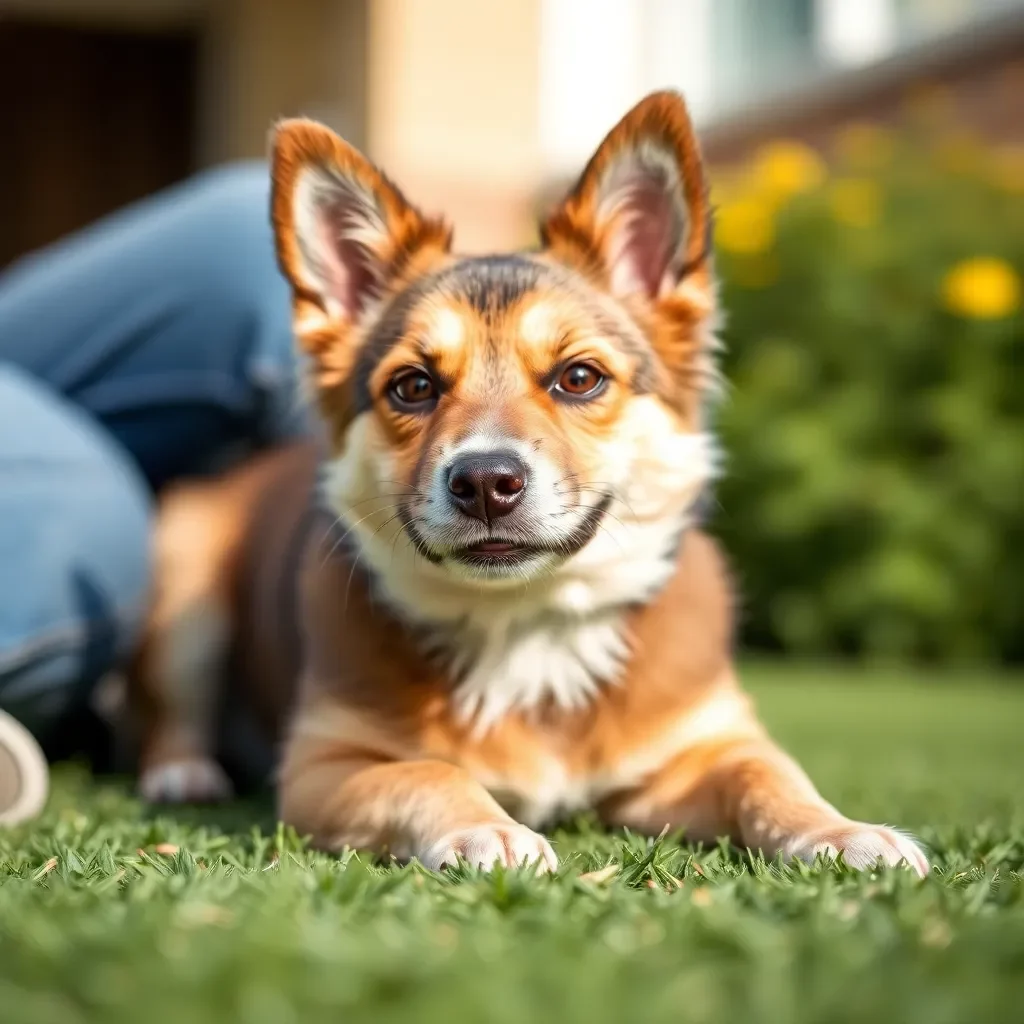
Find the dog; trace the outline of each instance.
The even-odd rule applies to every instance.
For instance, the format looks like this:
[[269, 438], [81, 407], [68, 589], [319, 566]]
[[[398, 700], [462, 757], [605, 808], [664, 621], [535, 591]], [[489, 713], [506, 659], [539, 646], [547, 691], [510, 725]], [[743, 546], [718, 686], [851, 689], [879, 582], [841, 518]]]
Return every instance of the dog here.
[[658, 834], [667, 826], [696, 841], [728, 836], [740, 846], [787, 859], [843, 855], [848, 866], [903, 865], [924, 876], [929, 861], [915, 840], [892, 828], [850, 820], [825, 800], [799, 766], [771, 741], [738, 683], [732, 660], [733, 602], [729, 576], [715, 543], [699, 529], [697, 509], [717, 470], [707, 413], [717, 391], [712, 217], [699, 147], [682, 97], [666, 91], [647, 96], [610, 131], [563, 202], [544, 222], [537, 251], [474, 257], [453, 254], [451, 227], [417, 209], [381, 171], [327, 128], [304, 118], [279, 122], [272, 136], [272, 216], [279, 263], [293, 290], [294, 324], [308, 393], [322, 429], [316, 440], [271, 452], [218, 479], [180, 486], [162, 502], [156, 536], [157, 588], [137, 676], [146, 723], [140, 788], [149, 799], [192, 800], [225, 796], [230, 786], [213, 755], [213, 721], [226, 674], [244, 679], [245, 699], [282, 746], [277, 781], [281, 818], [325, 849], [358, 848], [439, 868], [459, 862], [556, 868], [556, 853], [539, 828], [566, 813], [591, 808], [609, 825]]

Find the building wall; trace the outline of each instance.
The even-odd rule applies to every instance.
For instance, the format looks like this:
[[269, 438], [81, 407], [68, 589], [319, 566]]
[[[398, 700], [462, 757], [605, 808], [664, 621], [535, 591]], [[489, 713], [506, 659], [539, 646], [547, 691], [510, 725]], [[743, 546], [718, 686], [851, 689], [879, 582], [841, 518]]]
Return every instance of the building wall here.
[[[881, 88], [881, 64], [861, 69], [868, 87], [827, 102], [829, 78], [792, 102], [771, 101], [774, 71], [853, 64], [873, 59], [899, 43], [899, 0], [664, 0], [0, 0], [0, 12], [156, 32], [194, 33], [200, 54], [192, 119], [193, 167], [266, 154], [268, 128], [280, 116], [304, 114], [323, 120], [378, 161], [417, 204], [452, 217], [460, 250], [476, 252], [531, 242], [538, 195], [552, 197], [573, 179], [608, 127], [646, 92], [666, 86], [683, 90], [714, 157], [737, 157], [767, 133], [789, 132], [815, 138], [848, 112], [871, 117], [894, 105], [894, 89]], [[1014, 131], [1020, 76], [1009, 67], [1021, 57], [1018, 32], [996, 31], [1001, 71], [985, 56], [958, 76], [957, 90], [969, 98], [977, 123], [996, 119]], [[914, 10], [955, 9], [963, 19], [976, 7], [1024, 11], [1024, 0], [919, 0]], [[747, 117], [720, 124], [721, 114], [763, 96], [771, 102]]]
[[463, 251], [479, 251], [522, 244], [528, 238], [536, 185], [543, 175], [537, 115], [539, 103], [538, 47], [540, 0], [516, 0], [513, 4], [475, 0], [373, 0], [370, 16], [368, 150], [415, 202], [428, 209], [447, 213], [456, 224], [456, 242]]
[[323, 120], [358, 146], [365, 145], [367, 129], [367, 41], [369, 0], [210, 0], [204, 7], [201, 25], [203, 52], [197, 132], [198, 161], [203, 165], [241, 158], [265, 156], [269, 128], [279, 117], [303, 115]]
[[517, 0], [513, 3], [456, 0], [211, 0], [205, 12], [198, 157], [203, 164], [265, 154], [268, 125], [282, 115], [304, 114], [322, 120], [378, 161], [414, 202], [431, 211], [443, 211], [455, 222], [457, 246], [468, 252], [520, 245], [529, 239], [537, 185], [543, 177], [538, 120], [540, 0]]

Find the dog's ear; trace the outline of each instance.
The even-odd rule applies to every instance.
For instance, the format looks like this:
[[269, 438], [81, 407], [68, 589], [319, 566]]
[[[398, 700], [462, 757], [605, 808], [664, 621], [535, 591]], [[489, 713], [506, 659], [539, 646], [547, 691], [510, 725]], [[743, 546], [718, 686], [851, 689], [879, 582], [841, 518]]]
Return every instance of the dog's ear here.
[[[648, 95], [611, 130], [591, 159], [573, 190], [542, 226], [542, 238], [551, 255], [587, 273], [618, 298], [634, 297], [654, 303], [674, 293], [682, 283], [709, 263], [710, 237], [710, 208], [699, 147], [682, 97], [670, 91]], [[697, 276], [710, 287], [710, 274]]]
[[272, 132], [272, 217], [279, 263], [292, 286], [297, 304], [311, 302], [332, 320], [351, 326], [402, 274], [420, 251], [432, 247], [446, 252], [451, 242], [451, 229], [443, 220], [426, 217], [364, 156], [325, 126], [303, 118], [281, 121]]

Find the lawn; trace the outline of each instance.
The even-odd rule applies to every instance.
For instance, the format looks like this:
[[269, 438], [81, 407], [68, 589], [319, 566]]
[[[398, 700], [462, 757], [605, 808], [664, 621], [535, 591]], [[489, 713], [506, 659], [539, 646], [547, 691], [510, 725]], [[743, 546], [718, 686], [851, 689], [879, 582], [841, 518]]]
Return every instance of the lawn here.
[[36, 826], [0, 834], [0, 1023], [71, 1024], [82, 1021], [295, 1024], [310, 1022], [572, 1021], [648, 1023], [662, 1021], [897, 1022], [1024, 1021], [1024, 680], [930, 677], [753, 666], [746, 673], [764, 716], [779, 738], [801, 758], [826, 795], [852, 815], [911, 827], [930, 845], [935, 869], [924, 883], [897, 869], [860, 876], [837, 864], [787, 869], [725, 847], [696, 850], [669, 836], [655, 843], [577, 822], [553, 835], [564, 866], [553, 879], [519, 873], [431, 875], [415, 867], [395, 868], [310, 853], [258, 804], [153, 816], [117, 786], [95, 784], [78, 772], [59, 773], [51, 808]]

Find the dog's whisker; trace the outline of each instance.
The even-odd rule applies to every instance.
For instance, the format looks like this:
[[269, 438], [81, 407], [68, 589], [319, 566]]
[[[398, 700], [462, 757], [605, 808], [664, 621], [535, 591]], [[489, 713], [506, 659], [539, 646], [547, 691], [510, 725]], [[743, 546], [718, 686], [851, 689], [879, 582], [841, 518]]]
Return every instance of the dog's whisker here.
[[[572, 514], [578, 510], [583, 510], [588, 512], [593, 511], [593, 507], [582, 503], [577, 503], [570, 505], [564, 506], [562, 511], [553, 514], [551, 518], [566, 516]], [[625, 529], [637, 525], [632, 523], [627, 524], [620, 518], [613, 513], [606, 510], [602, 516], [613, 520]]]
[[[355, 529], [362, 523], [374, 516], [396, 509], [402, 509], [400, 503], [373, 510], [350, 525], [335, 541], [320, 563], [322, 568]], [[339, 516], [328, 530], [328, 535], [335, 526], [345, 521]]]
[[384, 500], [392, 498], [412, 498], [414, 499], [420, 497], [419, 492], [412, 491], [400, 492], [376, 495], [351, 503], [346, 506], [350, 509], [354, 509], [371, 501]]
[[[361, 551], [357, 551], [351, 567], [349, 573], [346, 585], [344, 606], [346, 611], [348, 609], [351, 587], [355, 571], [359, 563], [362, 553]], [[371, 539], [376, 536], [391, 523], [400, 518], [402, 514], [400, 506], [392, 506], [399, 507], [400, 510], [379, 526], [371, 535]], [[398, 531], [399, 536], [402, 531]]]
[[345, 590], [344, 609], [347, 612], [349, 604], [350, 594], [353, 577], [361, 557], [361, 551], [357, 550], [353, 559], [348, 576]]
[[569, 495], [578, 496], [579, 493], [585, 493], [596, 494], [603, 498], [609, 495], [626, 507], [632, 517], [637, 518], [634, 509], [623, 493], [621, 487], [612, 483], [598, 480], [582, 483], [575, 481], [568, 487], [563, 490], [562, 485], [569, 481], [570, 477], [568, 474], [557, 481], [554, 488], [556, 496], [561, 497]]

